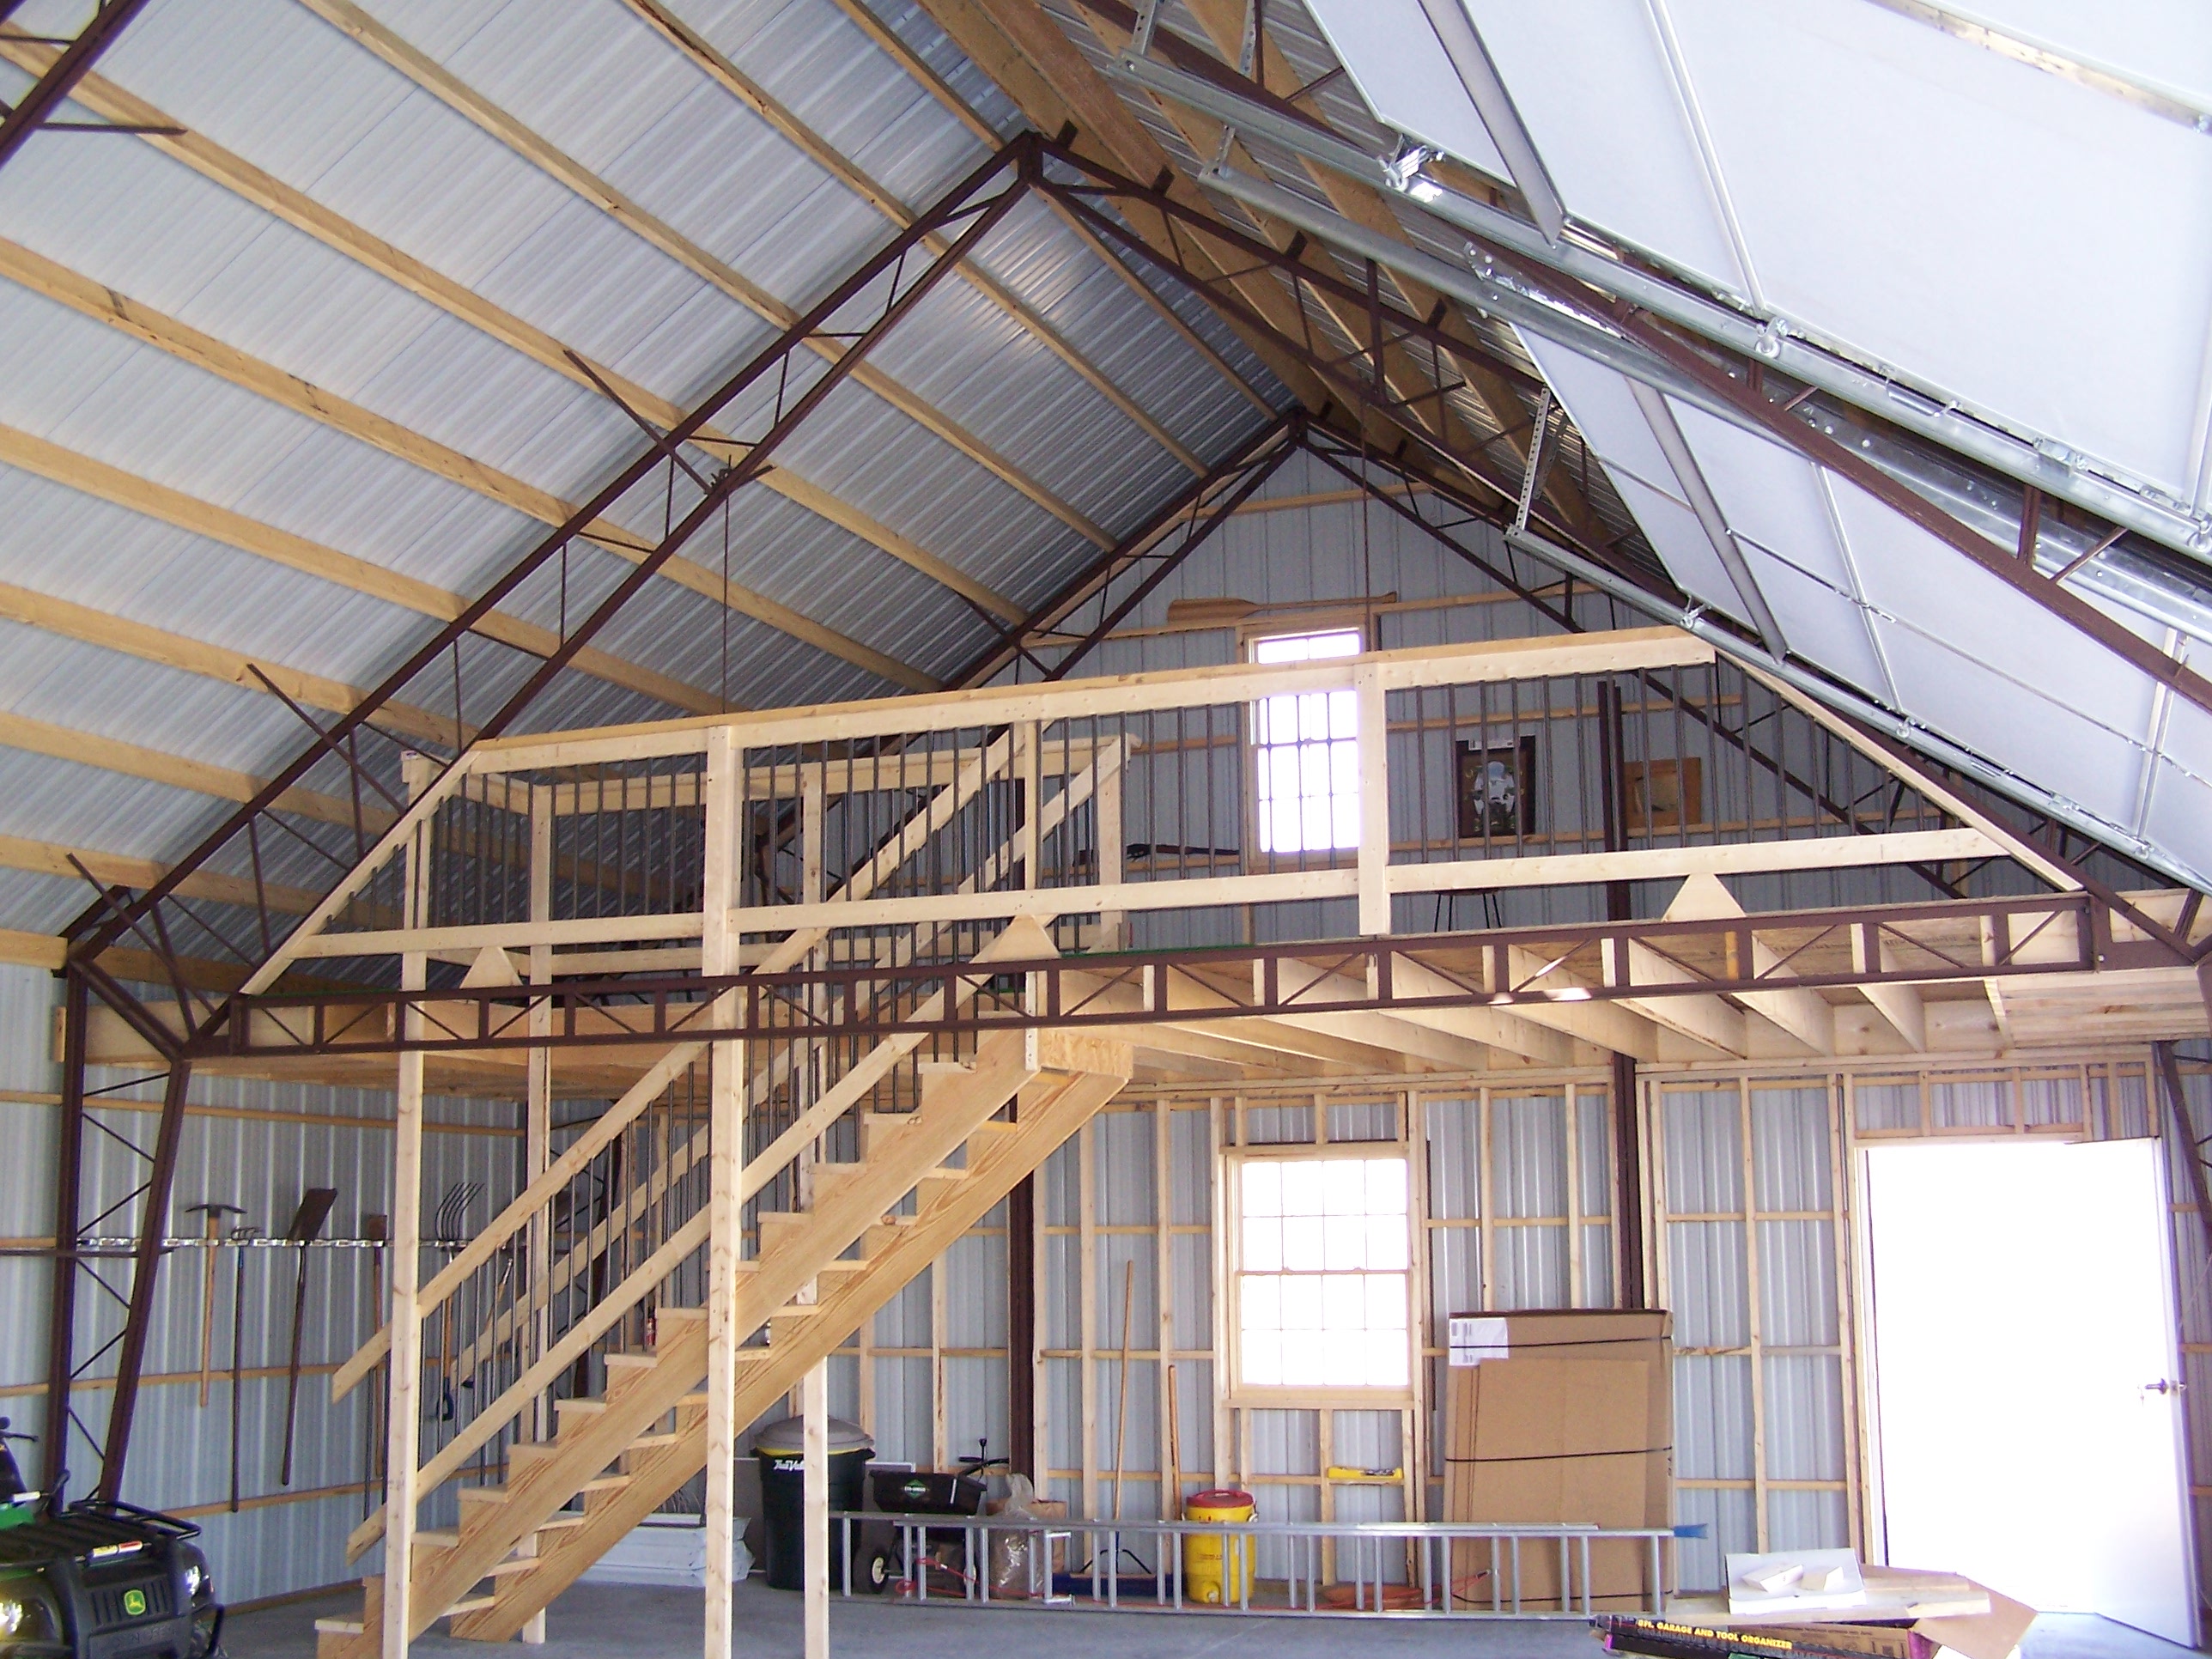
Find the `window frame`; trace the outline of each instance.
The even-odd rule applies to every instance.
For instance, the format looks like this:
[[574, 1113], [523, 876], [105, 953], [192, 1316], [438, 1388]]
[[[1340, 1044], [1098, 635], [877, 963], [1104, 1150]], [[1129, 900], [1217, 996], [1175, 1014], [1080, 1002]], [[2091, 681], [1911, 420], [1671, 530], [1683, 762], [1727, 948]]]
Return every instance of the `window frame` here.
[[[1420, 1215], [1415, 1184], [1419, 1174], [1408, 1143], [1395, 1139], [1229, 1146], [1223, 1149], [1220, 1271], [1226, 1382], [1224, 1402], [1232, 1407], [1260, 1409], [1337, 1406], [1350, 1408], [1402, 1408], [1413, 1399], [1419, 1365], [1422, 1364]], [[1243, 1268], [1243, 1169], [1246, 1164], [1311, 1161], [1365, 1161], [1388, 1158], [1404, 1165], [1407, 1182], [1407, 1267], [1401, 1271], [1406, 1296], [1406, 1382], [1402, 1384], [1253, 1384], [1245, 1380], [1242, 1309]]]
[[[1264, 696], [1245, 702], [1243, 715], [1243, 769], [1245, 782], [1245, 839], [1250, 853], [1245, 865], [1248, 870], [1291, 862], [1298, 868], [1329, 867], [1357, 862], [1358, 843], [1356, 823], [1353, 840], [1347, 844], [1293, 849], [1269, 848], [1261, 843], [1261, 750], [1291, 745], [1260, 741], [1258, 713]], [[1357, 640], [1358, 650], [1342, 657], [1322, 658], [1316, 660], [1351, 662], [1376, 648], [1366, 618], [1352, 612], [1342, 620], [1329, 620], [1289, 627], [1248, 623], [1239, 630], [1240, 653], [1246, 663], [1258, 664], [1258, 647], [1272, 641], [1351, 635]]]

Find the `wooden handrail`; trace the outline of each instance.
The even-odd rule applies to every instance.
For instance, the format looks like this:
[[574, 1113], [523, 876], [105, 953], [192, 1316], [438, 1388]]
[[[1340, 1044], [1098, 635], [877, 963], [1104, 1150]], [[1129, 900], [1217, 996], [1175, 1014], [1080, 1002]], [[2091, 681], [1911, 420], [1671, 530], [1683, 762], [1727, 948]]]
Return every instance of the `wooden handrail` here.
[[[422, 1288], [417, 1298], [417, 1316], [426, 1319], [505, 1243], [515, 1235], [595, 1156], [698, 1059], [707, 1045], [691, 1042], [671, 1050], [477, 1236]], [[388, 1322], [331, 1376], [331, 1393], [333, 1402], [343, 1399], [389, 1351], [390, 1327]]]

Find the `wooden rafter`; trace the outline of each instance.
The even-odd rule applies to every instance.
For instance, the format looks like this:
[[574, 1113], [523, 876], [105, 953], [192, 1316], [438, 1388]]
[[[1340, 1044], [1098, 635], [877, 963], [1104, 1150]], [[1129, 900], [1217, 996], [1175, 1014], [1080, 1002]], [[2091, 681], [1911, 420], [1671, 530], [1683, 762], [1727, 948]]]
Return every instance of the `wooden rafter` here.
[[[364, 690], [33, 591], [0, 583], [0, 618], [218, 681], [260, 695], [268, 692], [258, 677], [264, 675], [288, 697], [305, 707], [339, 714], [349, 713], [368, 696]], [[453, 720], [396, 701], [386, 704], [378, 723], [398, 735], [448, 747], [458, 746]], [[472, 734], [465, 726], [459, 735], [464, 742]]]
[[[995, 148], [1004, 138], [914, 46], [876, 16], [863, 0], [832, 0], [841, 12], [987, 148]], [[1218, 374], [1220, 377], [1263, 415], [1278, 412], [1228, 360], [1135, 271], [1057, 200], [1051, 201], [1052, 210], [1139, 297]]]
[[[9, 427], [0, 426], [0, 463], [347, 590], [443, 622], [462, 614], [468, 602], [458, 594], [185, 494]], [[579, 672], [698, 714], [719, 712], [726, 706], [720, 697], [591, 647], [575, 653]], [[554, 630], [495, 611], [477, 629], [484, 636], [542, 659], [560, 643]]]
[[[790, 328], [799, 314], [795, 310], [598, 175], [347, 0], [297, 0], [304, 6], [672, 259], [781, 330]], [[1110, 533], [968, 430], [872, 363], [854, 369], [853, 380], [1098, 546], [1112, 546]], [[816, 337], [808, 346], [828, 361], [837, 361], [846, 349], [836, 341]]]
[[[597, 396], [611, 390], [632, 409], [665, 431], [683, 420], [686, 411], [676, 404], [572, 348], [179, 123], [162, 111], [96, 75], [88, 75], [73, 91], [75, 100], [102, 118], [138, 129], [143, 141], [228, 191], [416, 296]], [[720, 604], [724, 589], [714, 574], [679, 557], [664, 566], [663, 574]], [[0, 58], [36, 74], [52, 51], [0, 29]], [[708, 424], [698, 434], [698, 446], [732, 465], [743, 457], [746, 446], [725, 431]], [[781, 466], [768, 469], [759, 482], [797, 501], [794, 475]], [[881, 550], [911, 564], [912, 542], [902, 538], [876, 543]], [[840, 524], [854, 534], [853, 523], [870, 522], [856, 514]], [[942, 580], [927, 564], [915, 567]]]
[[[134, 744], [12, 713], [0, 712], [0, 745], [234, 802], [251, 801], [264, 786], [264, 781], [246, 773]], [[278, 799], [279, 808], [310, 818], [350, 828], [355, 821], [350, 802], [316, 791], [296, 787]], [[362, 820], [366, 830], [379, 835], [389, 826], [392, 815], [364, 804]]]
[[[913, 210], [886, 185], [873, 179], [659, 0], [624, 0], [633, 12], [672, 45], [706, 75], [896, 227], [904, 229], [913, 222]], [[970, 263], [957, 274], [1057, 356], [1153, 441], [1193, 472], [1204, 473], [1206, 464], [1124, 391], [1029, 304], [988, 273]], [[946, 240], [932, 236], [923, 244], [933, 252], [941, 252]]]
[[[978, 67], [994, 79], [1039, 131], [1051, 134], [1073, 126], [1073, 149], [1137, 179], [1164, 179], [1170, 198], [1212, 212], [1199, 190], [1175, 169], [1169, 157], [1120, 98], [1091, 68], [1057, 24], [1026, 0], [922, 0], [923, 8]], [[1240, 297], [1285, 337], [1299, 338], [1303, 325], [1291, 298], [1272, 275], [1255, 272], [1233, 279]], [[1309, 410], [1320, 410], [1333, 400], [1319, 379], [1265, 335], [1246, 331], [1245, 340]], [[1211, 276], [1225, 276], [1206, 250], [1189, 246], [1163, 217], [1132, 203], [1127, 216], [1139, 236], [1158, 250], [1179, 252]], [[1370, 420], [1370, 434], [1386, 445], [1395, 437], [1380, 420]]]
[[[0, 836], [0, 866], [43, 874], [82, 884], [85, 872], [106, 885], [140, 890], [149, 888], [167, 872], [167, 866], [150, 860], [12, 836]], [[203, 871], [187, 876], [176, 890], [184, 896], [249, 907], [256, 903], [258, 889], [252, 878]], [[313, 909], [320, 895], [276, 884], [264, 884], [258, 892], [273, 909], [301, 915]], [[84, 873], [75, 866], [82, 863]]]
[[[1529, 414], [1515, 388], [1477, 355], [1480, 347], [1447, 360], [1490, 413], [1516, 465], [1525, 465], [1530, 447]], [[1368, 228], [1401, 240], [1405, 233], [1380, 191], [1311, 161], [1304, 162], [1305, 172], [1338, 211]], [[1232, 60], [1241, 33], [1243, 8], [1240, 0], [1188, 0], [1188, 7], [1224, 59]], [[1546, 480], [1545, 497], [1580, 532], [1601, 538], [1604, 532], [1565, 470], [1554, 467]], [[1262, 44], [1259, 70], [1264, 83], [1295, 91], [1300, 78], [1271, 35]], [[1443, 296], [1399, 272], [1385, 271], [1382, 277], [1395, 285], [1410, 313], [1428, 316]], [[1447, 301], [1443, 315], [1466, 333], [1474, 331], [1463, 307]], [[1192, 112], [1172, 109], [1169, 113], [1194, 137], [1207, 136], [1203, 121], [1194, 132]], [[1336, 319], [1355, 339], [1360, 337], [1357, 319]], [[1416, 359], [1407, 359], [1417, 377], [1422, 374]], [[1291, 236], [1279, 231], [1273, 240], [1286, 244]], [[1125, 37], [1109, 42], [1126, 45]], [[1261, 173], [1255, 163], [1247, 170]], [[1218, 127], [1210, 135], [1218, 143]]]

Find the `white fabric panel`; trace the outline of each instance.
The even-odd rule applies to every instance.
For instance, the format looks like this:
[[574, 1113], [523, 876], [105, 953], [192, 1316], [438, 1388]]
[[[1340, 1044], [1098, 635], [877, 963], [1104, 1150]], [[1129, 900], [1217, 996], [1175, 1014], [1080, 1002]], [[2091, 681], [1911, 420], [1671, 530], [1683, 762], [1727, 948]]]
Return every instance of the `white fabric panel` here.
[[[1845, 481], [1837, 480], [1832, 486], [1838, 514], [1872, 605], [2024, 687], [2060, 700], [2081, 716], [2139, 744], [2148, 736], [2152, 702], [2151, 683], [2057, 617]], [[2054, 788], [2066, 787], [2057, 778], [2044, 778]]]
[[1692, 509], [1626, 473], [1608, 466], [1609, 477], [1677, 585], [1692, 597], [1743, 622], [1746, 606]]
[[1644, 0], [1551, 0], [1539, 6], [1522, 0], [1467, 0], [1468, 8], [1569, 213], [1729, 292], [1747, 292]]
[[[2140, 751], [2124, 739], [2078, 714], [2066, 704], [1989, 672], [1985, 666], [1893, 622], [1878, 622], [1875, 629], [1905, 702], [1921, 723], [2112, 822], [2124, 823], [2131, 817], [2139, 781]], [[2056, 672], [2044, 682], [2062, 696], [2066, 681]]]
[[1417, 0], [1308, 0], [1308, 9], [1369, 106], [1384, 124], [1441, 150], [1504, 182], [1511, 182], [1504, 163]]
[[1886, 702], [1894, 701], [1895, 690], [1885, 665], [1881, 660], [1862, 606], [1837, 586], [1774, 552], [1739, 536], [1738, 544], [1792, 652], [1818, 664], [1839, 678], [1865, 690]]
[[1977, 0], [1970, 5], [1947, 4], [1954, 14], [2084, 64], [2197, 103], [2212, 101], [2212, 30], [2197, 0], [2098, 0], [2092, 5], [2079, 0]]
[[1518, 336], [1584, 439], [1613, 471], [1623, 470], [1679, 496], [1679, 485], [1623, 375], [1563, 345], [1520, 330]]
[[[2103, 94], [2019, 64], [1859, 0], [1811, 0], [1782, 8], [1736, 0], [1669, 0], [1686, 63], [1767, 304], [1874, 360], [1896, 363], [1933, 384], [2186, 495], [2196, 481], [2197, 408], [2212, 322], [2212, 141]], [[1620, 128], [1611, 142], [1626, 146], [1644, 137]]]
[[2160, 762], [2142, 833], [2150, 841], [2202, 870], [2212, 868], [2212, 789], [2171, 765]]

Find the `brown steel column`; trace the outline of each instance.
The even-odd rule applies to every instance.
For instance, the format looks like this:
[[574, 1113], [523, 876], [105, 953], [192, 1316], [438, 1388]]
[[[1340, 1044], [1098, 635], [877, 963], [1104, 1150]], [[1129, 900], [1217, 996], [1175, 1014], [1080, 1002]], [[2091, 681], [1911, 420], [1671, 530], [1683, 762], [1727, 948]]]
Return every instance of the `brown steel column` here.
[[1623, 1309], [1642, 1309], [1647, 1305], [1644, 1255], [1643, 1158], [1637, 1087], [1637, 1066], [1633, 1055], [1616, 1054], [1612, 1056], [1611, 1084], [1614, 1111], [1613, 1203], [1616, 1268], [1616, 1304]]
[[1035, 1176], [1024, 1176], [1010, 1192], [1007, 1200], [1007, 1354], [1009, 1368], [1009, 1468], [1042, 1486], [1042, 1474], [1036, 1459], [1036, 1418]]
[[72, 969], [64, 976], [64, 1048], [53, 1223], [54, 1251], [50, 1304], [48, 1369], [41, 1461], [43, 1484], [52, 1503], [60, 1496], [68, 1454], [76, 1280], [79, 1270], [76, 1254], [81, 1212], [80, 1182], [84, 1115], [84, 1079], [89, 991], [84, 976]]

